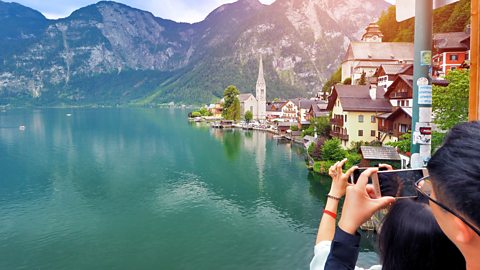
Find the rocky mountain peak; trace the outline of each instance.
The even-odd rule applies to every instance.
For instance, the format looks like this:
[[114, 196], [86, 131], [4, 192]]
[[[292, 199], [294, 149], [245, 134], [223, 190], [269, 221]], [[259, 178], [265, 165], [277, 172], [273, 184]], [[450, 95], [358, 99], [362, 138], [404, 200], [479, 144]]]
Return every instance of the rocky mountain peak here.
[[[209, 102], [222, 96], [225, 86], [236, 84], [244, 92], [254, 92], [259, 60], [262, 55], [269, 98], [277, 97], [286, 98], [304, 95], [321, 90], [322, 84], [338, 66], [349, 42], [359, 38], [365, 27], [389, 5], [382, 0], [278, 0], [271, 5], [263, 5], [257, 0], [240, 0], [233, 3], [223, 5], [211, 12], [204, 21], [193, 24], [178, 23], [158, 18], [150, 13], [115, 2], [105, 1], [79, 9], [66, 18], [58, 20], [47, 20], [40, 13], [19, 5], [9, 6], [9, 19], [1, 20], [8, 4], [0, 1], [0, 56], [3, 60], [0, 64], [0, 103], [56, 104], [117, 103], [183, 102], [188, 103]], [[21, 19], [26, 14], [40, 19], [36, 20]]]

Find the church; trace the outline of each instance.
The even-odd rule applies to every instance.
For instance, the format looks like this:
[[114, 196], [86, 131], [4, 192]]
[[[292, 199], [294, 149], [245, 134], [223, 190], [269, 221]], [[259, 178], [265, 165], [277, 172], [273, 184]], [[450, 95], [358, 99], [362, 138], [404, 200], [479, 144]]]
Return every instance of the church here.
[[256, 85], [256, 96], [250, 93], [246, 94], [240, 94], [238, 98], [240, 102], [241, 108], [241, 112], [242, 118], [245, 114], [245, 112], [250, 111], [253, 113], [253, 119], [262, 122], [266, 121], [266, 84], [264, 76], [263, 65], [263, 61], [260, 57], [259, 70], [258, 77]]

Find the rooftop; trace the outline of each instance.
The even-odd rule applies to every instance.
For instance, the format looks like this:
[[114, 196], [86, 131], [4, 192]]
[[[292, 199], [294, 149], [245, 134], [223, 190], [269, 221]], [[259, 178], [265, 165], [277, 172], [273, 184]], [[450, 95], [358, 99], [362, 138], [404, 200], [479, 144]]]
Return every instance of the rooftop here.
[[376, 99], [372, 99], [370, 96], [370, 87], [367, 85], [342, 85], [338, 84], [334, 86], [332, 94], [329, 98], [328, 110], [332, 110], [335, 104], [334, 104], [337, 99], [340, 99], [341, 105], [344, 111], [352, 111], [379, 112], [391, 112], [392, 108], [391, 104], [388, 100], [384, 98], [384, 90], [379, 88], [376, 89]]
[[451, 32], [449, 33], [441, 33], [435, 34], [433, 38], [434, 40], [435, 48], [439, 50], [448, 50], [455, 49], [468, 50], [469, 48], [469, 42], [465, 42], [470, 38], [470, 34], [463, 32]]
[[365, 146], [361, 146], [361, 153], [364, 159], [371, 160], [401, 160], [401, 158], [395, 148], [391, 147], [383, 147]]
[[346, 54], [344, 61], [353, 60], [408, 60], [413, 61], [414, 57], [414, 48], [413, 43], [399, 42], [352, 42], [349, 47]]

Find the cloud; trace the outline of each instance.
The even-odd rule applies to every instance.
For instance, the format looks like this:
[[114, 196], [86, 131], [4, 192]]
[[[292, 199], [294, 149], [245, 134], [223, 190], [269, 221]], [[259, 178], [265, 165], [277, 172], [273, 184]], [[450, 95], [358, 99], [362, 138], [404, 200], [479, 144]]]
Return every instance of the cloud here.
[[[235, 2], [237, 0], [150, 0], [116, 0], [116, 1], [133, 7], [151, 12], [156, 16], [180, 22], [198, 22], [202, 20], [213, 10], [223, 4]], [[80, 8], [98, 2], [94, 0], [71, 0], [67, 1], [63, 0], [17, 0], [15, 1], [21, 4], [33, 8], [43, 13], [47, 18], [54, 19], [68, 16], [74, 11]], [[261, 0], [259, 1], [265, 4], [271, 4], [276, 0]]]

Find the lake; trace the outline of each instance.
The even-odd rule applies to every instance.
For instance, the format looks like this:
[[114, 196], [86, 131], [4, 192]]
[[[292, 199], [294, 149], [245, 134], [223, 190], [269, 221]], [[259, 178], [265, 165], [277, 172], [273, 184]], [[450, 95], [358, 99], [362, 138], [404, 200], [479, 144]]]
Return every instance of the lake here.
[[[187, 111], [178, 109], [12, 109], [0, 114], [0, 269], [267, 269], [307, 269], [313, 254], [314, 242], [330, 179], [314, 175], [306, 169], [303, 148], [274, 140], [270, 134], [254, 131], [213, 130], [206, 126], [187, 122]], [[369, 241], [364, 237], [359, 265], [366, 266], [376, 263], [377, 258]], [[24, 131], [18, 130], [21, 125], [26, 126]]]

